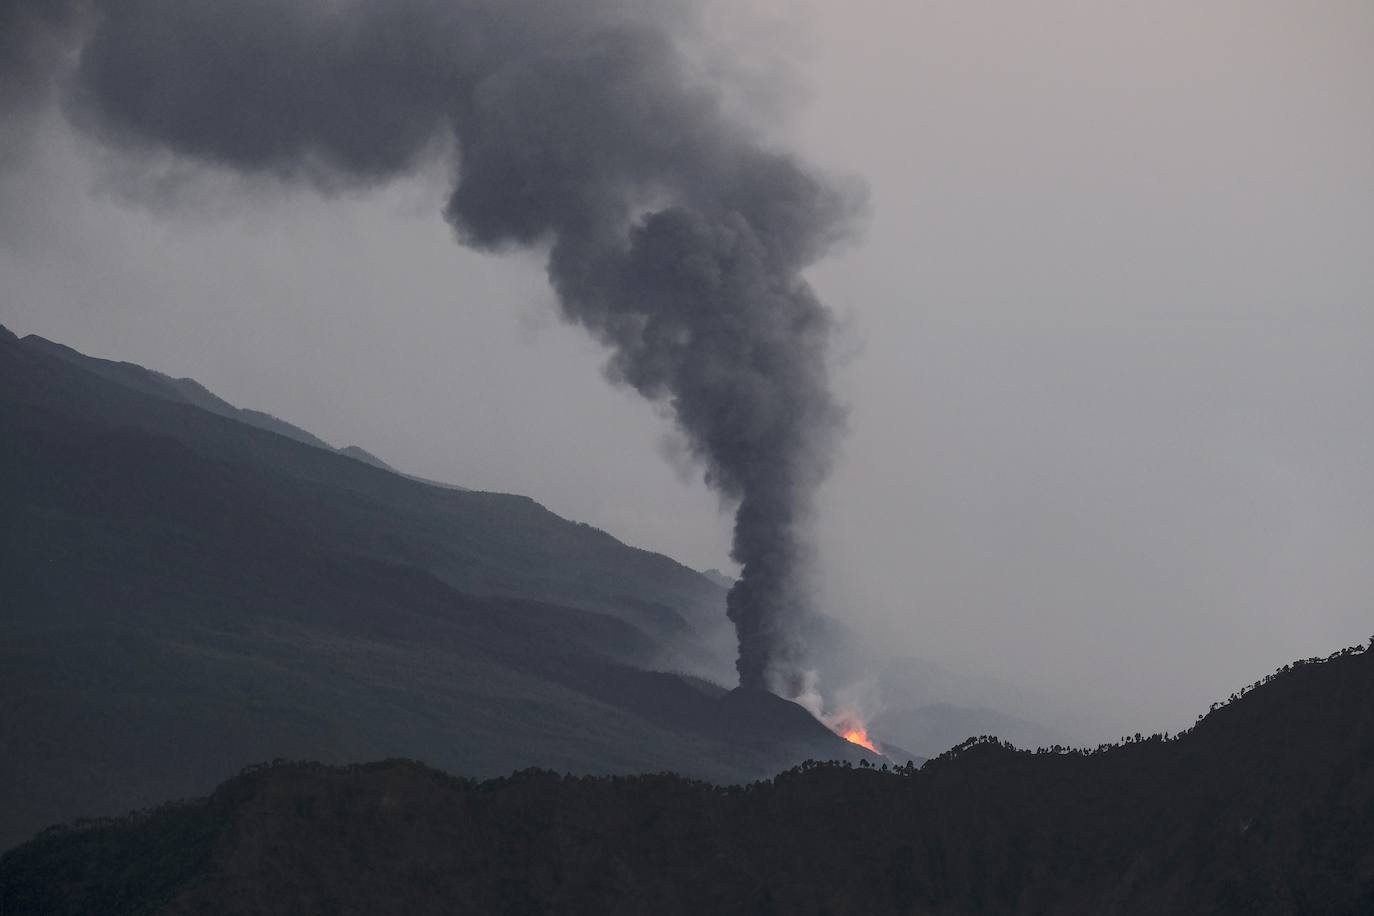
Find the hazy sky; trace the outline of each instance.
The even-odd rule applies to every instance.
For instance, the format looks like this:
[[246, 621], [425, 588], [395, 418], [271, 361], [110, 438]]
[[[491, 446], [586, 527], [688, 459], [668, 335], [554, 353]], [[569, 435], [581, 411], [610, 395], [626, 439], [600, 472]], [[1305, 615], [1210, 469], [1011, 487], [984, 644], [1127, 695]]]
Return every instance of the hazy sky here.
[[[840, 467], [825, 490], [818, 532], [829, 610], [945, 665], [1083, 697], [1123, 731], [1181, 728], [1207, 705], [1295, 657], [1326, 653], [1374, 634], [1374, 5], [1362, 0], [973, 3], [809, 2], [760, 4], [748, 29], [730, 17], [736, 70], [771, 86], [778, 67], [792, 68], [791, 110], [759, 113], [778, 137], [829, 168], [867, 180], [872, 206], [863, 237], [811, 273], [822, 294], [846, 318], [835, 379], [852, 417]], [[127, 198], [118, 156], [93, 146], [52, 113], [36, 124], [0, 185], [0, 323], [197, 380], [236, 404], [268, 410], [340, 445], [358, 443], [405, 470], [478, 488], [527, 493], [557, 511], [699, 567], [726, 565], [729, 516], [665, 444], [671, 427], [640, 399], [603, 381], [599, 347], [557, 320], [537, 256], [484, 257], [458, 247], [439, 214], [449, 181], [441, 169], [379, 191], [331, 201], [266, 187], [226, 194], [224, 176], [164, 174], [180, 191], [160, 210]]]

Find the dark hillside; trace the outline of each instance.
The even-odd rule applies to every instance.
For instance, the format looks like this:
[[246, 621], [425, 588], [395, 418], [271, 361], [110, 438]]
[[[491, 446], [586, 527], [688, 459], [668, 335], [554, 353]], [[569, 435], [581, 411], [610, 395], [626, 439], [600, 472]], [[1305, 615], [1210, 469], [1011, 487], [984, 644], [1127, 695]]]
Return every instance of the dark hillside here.
[[290, 763], [246, 772], [206, 799], [125, 819], [51, 831], [0, 859], [0, 903], [6, 912], [199, 913], [469, 913], [1086, 914], [1368, 914], [1374, 904], [1374, 651], [1351, 650], [1288, 669], [1210, 715], [1178, 739], [1140, 738], [1092, 751], [1020, 752], [992, 739], [972, 741], [915, 771], [809, 764], [755, 786], [723, 788], [670, 776], [575, 778], [535, 770], [484, 783], [455, 779], [403, 760], [341, 769]]

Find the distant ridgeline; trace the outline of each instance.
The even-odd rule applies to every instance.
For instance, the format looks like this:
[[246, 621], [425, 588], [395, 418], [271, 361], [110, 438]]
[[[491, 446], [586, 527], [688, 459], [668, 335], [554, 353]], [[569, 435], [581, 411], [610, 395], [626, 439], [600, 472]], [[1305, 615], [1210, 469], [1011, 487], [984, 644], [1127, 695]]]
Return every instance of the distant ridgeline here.
[[537, 770], [487, 782], [457, 779], [405, 760], [342, 768], [284, 763], [246, 771], [206, 798], [133, 816], [51, 830], [0, 859], [0, 912], [200, 913], [307, 912], [694, 914], [1357, 914], [1374, 912], [1374, 651], [1351, 649], [1284, 669], [1211, 713], [1177, 738], [1139, 736], [1088, 751], [1017, 751], [995, 739], [973, 739], [917, 769], [807, 763], [764, 783], [724, 788], [673, 776], [575, 778]]

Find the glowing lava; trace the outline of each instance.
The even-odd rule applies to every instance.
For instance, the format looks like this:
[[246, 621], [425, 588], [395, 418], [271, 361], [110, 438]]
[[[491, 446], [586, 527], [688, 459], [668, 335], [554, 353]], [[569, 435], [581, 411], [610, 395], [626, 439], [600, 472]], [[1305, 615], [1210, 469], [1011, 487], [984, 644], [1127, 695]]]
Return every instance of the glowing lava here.
[[849, 725], [841, 731], [841, 735], [845, 740], [865, 748], [876, 754], [882, 754], [876, 744], [869, 736], [864, 725]]

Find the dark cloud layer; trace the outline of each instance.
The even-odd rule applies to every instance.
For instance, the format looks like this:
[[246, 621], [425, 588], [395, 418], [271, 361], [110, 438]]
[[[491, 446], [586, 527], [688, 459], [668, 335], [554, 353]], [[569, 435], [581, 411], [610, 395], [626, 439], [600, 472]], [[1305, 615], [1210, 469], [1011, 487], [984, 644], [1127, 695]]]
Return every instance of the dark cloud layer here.
[[427, 151], [445, 143], [457, 149], [457, 183], [444, 212], [464, 244], [481, 249], [546, 246], [549, 275], [565, 314], [613, 349], [607, 375], [668, 406], [712, 486], [738, 505], [732, 550], [743, 571], [728, 606], [739, 635], [741, 683], [796, 693], [804, 657], [800, 621], [809, 610], [800, 579], [805, 557], [804, 528], [843, 418], [829, 390], [825, 355], [832, 319], [800, 274], [844, 233], [857, 201], [789, 155], [772, 150], [723, 112], [719, 92], [684, 52], [691, 11], [666, 4], [516, 0], [110, 0], [0, 0], [0, 74], [12, 75], [9, 105], [39, 92], [61, 58], [62, 37], [81, 35], [67, 93], [69, 110], [84, 128], [118, 146], [155, 147], [245, 173], [333, 188], [379, 183], [410, 170]]

